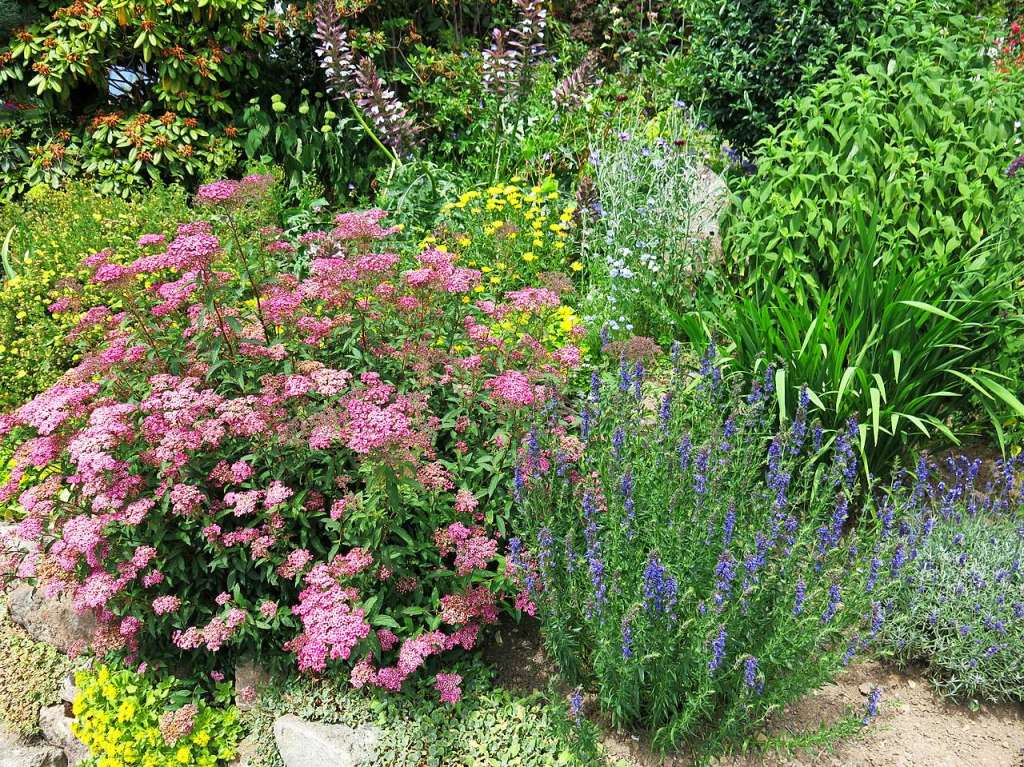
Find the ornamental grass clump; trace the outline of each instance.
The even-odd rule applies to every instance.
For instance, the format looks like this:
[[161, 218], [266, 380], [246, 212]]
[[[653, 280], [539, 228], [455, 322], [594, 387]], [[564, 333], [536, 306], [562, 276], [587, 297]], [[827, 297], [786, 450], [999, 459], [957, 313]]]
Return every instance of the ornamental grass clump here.
[[601, 382], [597, 374], [577, 416], [562, 418], [557, 410], [525, 439], [515, 481], [522, 537], [510, 540], [508, 563], [524, 587], [519, 601], [541, 618], [547, 648], [568, 679], [593, 686], [601, 707], [617, 726], [647, 726], [662, 747], [703, 744], [709, 748], [746, 733], [796, 697], [828, 680], [870, 642], [885, 614], [874, 594], [880, 574], [870, 568], [878, 519], [870, 509], [852, 512], [859, 492], [855, 422], [828, 449], [822, 447], [822, 429], [809, 419], [806, 397], [787, 430], [773, 432], [778, 419], [771, 374], [743, 398], [728, 390], [711, 352], [697, 375], [676, 367], [669, 375], [649, 374], [642, 364], [623, 363], [616, 381]]
[[902, 662], [925, 662], [940, 692], [953, 698], [996, 701], [1024, 701], [1024, 506], [1020, 494], [1020, 458], [996, 462], [990, 480], [980, 478], [981, 460], [950, 456], [938, 465], [919, 461], [915, 477], [889, 501], [902, 507], [906, 539], [888, 536], [880, 555], [899, 576], [886, 584], [882, 592], [889, 616], [880, 635], [880, 650]]
[[[36, 548], [17, 570], [52, 593], [69, 592], [76, 609], [95, 611], [101, 623], [92, 647], [149, 662], [223, 673], [237, 655], [253, 653], [270, 659], [288, 650], [301, 670], [317, 672], [340, 660], [353, 665], [352, 685], [396, 689], [432, 655], [474, 645], [481, 627], [496, 620], [503, 581], [495, 557], [512, 501], [499, 477], [514, 464], [514, 442], [533, 405], [550, 398], [579, 352], [565, 347], [550, 354], [536, 339], [549, 322], [547, 305], [535, 304], [513, 340], [502, 340], [490, 330], [509, 309], [501, 304], [469, 300], [482, 275], [458, 264], [453, 255], [429, 248], [406, 259], [387, 251], [384, 210], [339, 214], [334, 230], [303, 234], [294, 245], [310, 263], [308, 277], [271, 272], [265, 252], [243, 235], [222, 242], [208, 221], [193, 221], [168, 234], [143, 237], [135, 254], [98, 253], [88, 258], [94, 280], [117, 292], [124, 310], [89, 309], [75, 328], [101, 327], [107, 340], [51, 388], [2, 419], [2, 430], [17, 447], [10, 477], [0, 491], [3, 500], [17, 498], [26, 515], [18, 532]], [[218, 226], [266, 190], [266, 178], [200, 187], [198, 198]], [[440, 680], [446, 700], [457, 697], [450, 677]]]

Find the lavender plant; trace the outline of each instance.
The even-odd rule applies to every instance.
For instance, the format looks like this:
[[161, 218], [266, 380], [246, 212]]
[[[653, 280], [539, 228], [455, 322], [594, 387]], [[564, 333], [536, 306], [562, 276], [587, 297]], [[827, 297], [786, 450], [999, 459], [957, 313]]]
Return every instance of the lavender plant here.
[[1019, 492], [1019, 459], [998, 463], [991, 481], [978, 488], [981, 461], [950, 457], [940, 466], [919, 462], [915, 484], [890, 502], [903, 505], [905, 537], [886, 537], [883, 557], [900, 573], [880, 591], [889, 616], [880, 635], [882, 652], [902, 662], [925, 661], [940, 692], [959, 699], [1024, 700], [1024, 503]]
[[879, 629], [885, 612], [873, 595], [882, 574], [870, 567], [880, 522], [869, 508], [852, 521], [851, 502], [857, 492], [856, 423], [836, 439], [830, 452], [822, 449], [820, 428], [809, 421], [806, 396], [788, 429], [772, 434], [777, 418], [771, 374], [743, 398], [726, 388], [711, 347], [698, 375], [688, 374], [676, 365], [669, 376], [649, 375], [642, 365], [622, 364], [617, 381], [602, 382], [597, 374], [577, 416], [564, 419], [553, 412], [526, 439], [515, 481], [522, 537], [510, 541], [508, 561], [525, 586], [520, 602], [540, 616], [547, 648], [568, 679], [593, 685], [601, 706], [615, 724], [649, 726], [662, 747], [701, 742], [708, 749], [749, 731], [788, 702], [830, 679]]

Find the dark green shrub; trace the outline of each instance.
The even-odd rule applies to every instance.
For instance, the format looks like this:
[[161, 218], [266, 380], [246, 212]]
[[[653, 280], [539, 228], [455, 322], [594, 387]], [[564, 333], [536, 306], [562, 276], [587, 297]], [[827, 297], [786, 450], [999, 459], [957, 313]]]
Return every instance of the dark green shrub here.
[[758, 0], [734, 3], [717, 0], [689, 0], [688, 4], [689, 46], [684, 55], [685, 97], [704, 106], [718, 127], [740, 145], [752, 145], [778, 121], [785, 101], [808, 84], [828, 75], [842, 51], [856, 39], [857, 25], [871, 18], [870, 3], [865, 0]]

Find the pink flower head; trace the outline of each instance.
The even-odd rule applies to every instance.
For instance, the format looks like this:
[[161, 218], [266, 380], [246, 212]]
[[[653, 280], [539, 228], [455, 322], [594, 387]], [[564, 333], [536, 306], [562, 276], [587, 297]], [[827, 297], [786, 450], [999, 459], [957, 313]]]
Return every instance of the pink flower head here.
[[180, 607], [181, 603], [180, 599], [174, 596], [161, 596], [154, 599], [152, 603], [152, 609], [158, 615], [166, 615], [177, 611]]
[[460, 686], [463, 679], [461, 675], [455, 674], [445, 674], [439, 673], [436, 675], [435, 688], [440, 694], [440, 699], [442, 703], [451, 704], [455, 704], [461, 699], [462, 691]]
[[389, 629], [385, 628], [384, 629], [380, 629], [376, 632], [382, 651], [387, 652], [393, 649], [397, 644], [399, 640], [398, 636]]
[[401, 230], [399, 226], [383, 228], [378, 223], [389, 214], [384, 210], [376, 208], [364, 211], [356, 211], [344, 213], [335, 217], [336, 227], [331, 233], [338, 240], [374, 240], [381, 239]]
[[486, 382], [483, 387], [491, 391], [493, 397], [498, 400], [513, 407], [520, 407], [532, 405], [537, 400], [529, 380], [525, 374], [516, 370], [509, 370]]
[[164, 234], [156, 233], [142, 234], [137, 241], [137, 245], [140, 247], [144, 247], [160, 245], [166, 242], [166, 237]]
[[523, 311], [532, 312], [548, 308], [556, 308], [560, 302], [558, 294], [547, 288], [535, 288], [529, 287], [520, 290], [507, 293], [506, 297], [511, 305], [516, 309]]
[[472, 513], [477, 507], [479, 503], [471, 491], [465, 488], [460, 488], [456, 494], [455, 503], [455, 511], [461, 513]]
[[267, 490], [264, 499], [264, 505], [266, 509], [271, 509], [282, 503], [294, 494], [292, 490], [280, 482], [276, 480], [271, 483]]
[[210, 183], [200, 186], [196, 194], [197, 202], [210, 205], [226, 203], [232, 201], [238, 192], [240, 186], [239, 182], [232, 180], [221, 180]]
[[377, 674], [374, 668], [370, 657], [366, 656], [353, 666], [350, 676], [350, 683], [354, 689], [361, 689], [367, 685], [377, 685]]

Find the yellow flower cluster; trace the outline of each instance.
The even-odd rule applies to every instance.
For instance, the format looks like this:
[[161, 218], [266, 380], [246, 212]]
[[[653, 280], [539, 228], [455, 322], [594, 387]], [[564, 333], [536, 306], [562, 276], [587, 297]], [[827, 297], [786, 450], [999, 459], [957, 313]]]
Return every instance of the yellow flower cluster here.
[[491, 186], [484, 190], [472, 190], [462, 193], [457, 200], [442, 206], [442, 225], [438, 231], [423, 240], [421, 246], [432, 246], [458, 253], [467, 266], [482, 270], [485, 283], [477, 288], [477, 293], [489, 297], [530, 285], [537, 285], [537, 275], [543, 272], [571, 273], [583, 267], [569, 252], [567, 245], [573, 221], [574, 203], [564, 204], [556, 182], [550, 177], [539, 184], [526, 187], [519, 178], [513, 178], [509, 183]]
[[[525, 184], [521, 178], [514, 177], [508, 183], [462, 192], [455, 201], [443, 205], [440, 227], [420, 242], [420, 247], [430, 247], [457, 254], [461, 263], [482, 273], [482, 283], [475, 288], [475, 299], [502, 300], [507, 293], [526, 287], [543, 287], [546, 275], [563, 275], [561, 282], [568, 287], [572, 276], [583, 268], [572, 252], [570, 236], [574, 220], [575, 205], [564, 201], [556, 181], [550, 177], [535, 185]], [[551, 349], [577, 342], [575, 328], [581, 324], [573, 308], [564, 304], [543, 316], [542, 344]], [[528, 313], [513, 312], [491, 327], [503, 339], [515, 342], [528, 333], [536, 334], [535, 317]]]
[[172, 732], [161, 721], [161, 715], [173, 710], [172, 698], [176, 698], [172, 680], [155, 683], [147, 677], [124, 669], [112, 671], [107, 665], [92, 671], [79, 672], [76, 676], [77, 694], [72, 707], [76, 719], [71, 730], [92, 754], [91, 767], [167, 767], [182, 765], [209, 767], [226, 764], [234, 758], [240, 734], [237, 709], [211, 707], [202, 702], [196, 704], [194, 714]]

